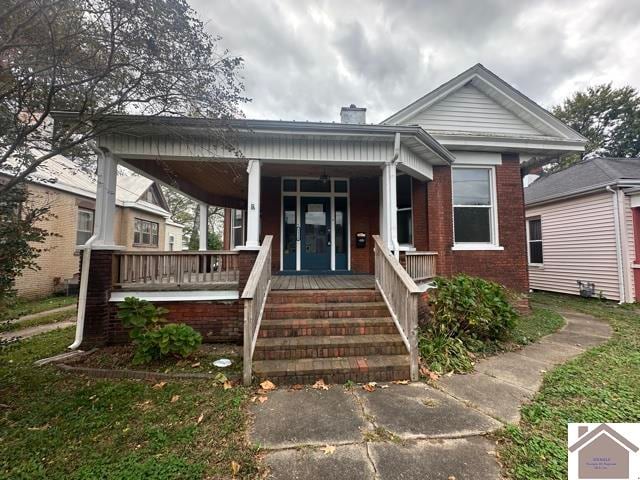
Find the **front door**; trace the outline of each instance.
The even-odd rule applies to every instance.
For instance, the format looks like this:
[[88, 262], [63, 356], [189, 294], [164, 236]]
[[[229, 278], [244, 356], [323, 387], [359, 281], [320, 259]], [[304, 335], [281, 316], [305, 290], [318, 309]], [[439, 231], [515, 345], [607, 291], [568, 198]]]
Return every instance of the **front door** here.
[[331, 206], [330, 198], [326, 197], [301, 197], [301, 270], [331, 270]]

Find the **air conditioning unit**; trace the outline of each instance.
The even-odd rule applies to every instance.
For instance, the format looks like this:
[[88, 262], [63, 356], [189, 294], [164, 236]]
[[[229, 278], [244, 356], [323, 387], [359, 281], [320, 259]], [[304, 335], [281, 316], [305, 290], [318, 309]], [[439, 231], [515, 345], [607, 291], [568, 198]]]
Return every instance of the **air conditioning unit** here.
[[595, 283], [593, 282], [586, 282], [579, 280], [577, 282], [579, 288], [580, 296], [587, 298], [592, 297], [595, 295]]

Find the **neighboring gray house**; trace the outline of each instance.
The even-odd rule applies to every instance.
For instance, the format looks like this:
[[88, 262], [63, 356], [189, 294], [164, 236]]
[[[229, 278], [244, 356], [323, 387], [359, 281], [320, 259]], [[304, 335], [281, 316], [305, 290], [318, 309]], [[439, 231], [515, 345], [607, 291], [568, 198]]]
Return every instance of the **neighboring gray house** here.
[[530, 285], [532, 289], [574, 294], [586, 293], [590, 290], [596, 295], [623, 302], [632, 302], [640, 300], [640, 158], [591, 158], [583, 160], [567, 169], [540, 178], [524, 189], [526, 214]]

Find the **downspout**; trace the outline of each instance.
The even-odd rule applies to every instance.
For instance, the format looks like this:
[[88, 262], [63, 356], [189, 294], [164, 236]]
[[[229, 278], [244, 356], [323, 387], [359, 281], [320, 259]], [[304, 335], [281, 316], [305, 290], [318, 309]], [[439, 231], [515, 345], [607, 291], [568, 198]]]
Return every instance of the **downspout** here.
[[617, 264], [619, 284], [619, 304], [625, 303], [625, 282], [624, 269], [622, 257], [622, 244], [620, 230], [620, 224], [619, 205], [617, 193], [609, 184], [604, 188], [609, 192], [613, 194], [614, 222], [616, 245]]
[[[83, 246], [82, 268], [80, 275], [80, 282], [77, 315], [75, 339], [73, 343], [67, 348], [74, 350], [79, 348], [83, 340], [85, 317], [86, 303], [88, 287], [88, 281], [92, 246], [95, 241], [101, 235], [99, 224], [92, 235]], [[104, 152], [97, 147], [94, 142], [90, 142], [90, 146], [99, 157], [104, 159]]]
[[[391, 239], [395, 258], [399, 258], [399, 244], [397, 238], [397, 197], [396, 178], [397, 174], [395, 169], [393, 169], [394, 174], [390, 180], [391, 185], [390, 186], [393, 193], [390, 200], [393, 207], [394, 215], [389, 219], [391, 227]], [[399, 158], [401, 137], [400, 133], [396, 131], [394, 142], [394, 154], [391, 160], [391, 164], [395, 167]]]

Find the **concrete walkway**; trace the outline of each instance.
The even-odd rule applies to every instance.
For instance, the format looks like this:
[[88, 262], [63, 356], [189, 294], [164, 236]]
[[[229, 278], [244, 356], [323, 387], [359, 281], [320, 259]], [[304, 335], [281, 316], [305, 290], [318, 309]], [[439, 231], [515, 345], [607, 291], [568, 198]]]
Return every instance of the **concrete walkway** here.
[[22, 329], [5, 332], [0, 333], [0, 338], [7, 339], [15, 338], [17, 337], [22, 339], [31, 337], [43, 333], [58, 329], [66, 328], [75, 325], [75, 318], [71, 317], [70, 319], [54, 323], [39, 325]]
[[74, 303], [73, 305], [69, 305], [55, 308], [27, 315], [25, 315], [14, 320], [12, 322], [18, 324], [25, 321], [39, 318], [48, 316], [56, 313], [63, 312], [69, 312], [70, 314], [76, 310], [76, 306]]
[[609, 325], [588, 316], [570, 312], [563, 312], [568, 324], [558, 332], [518, 351], [486, 359], [478, 363], [474, 374], [445, 377], [433, 388], [423, 383], [379, 385], [371, 394], [359, 387], [349, 390], [340, 385], [333, 385], [327, 390], [288, 390], [285, 386], [269, 393], [265, 403], [255, 402], [252, 407], [253, 422], [250, 432], [250, 441], [263, 449], [265, 462], [273, 479], [402, 479], [427, 478], [431, 480], [500, 479], [499, 467], [495, 457], [495, 445], [484, 435], [502, 427], [503, 423], [518, 422], [520, 406], [531, 398], [540, 385], [543, 373], [594, 346], [605, 342], [612, 335]]

